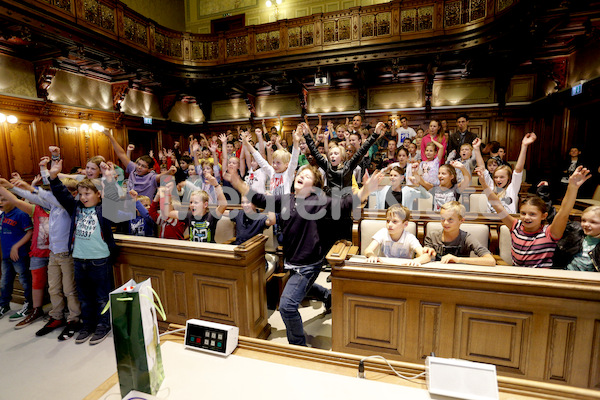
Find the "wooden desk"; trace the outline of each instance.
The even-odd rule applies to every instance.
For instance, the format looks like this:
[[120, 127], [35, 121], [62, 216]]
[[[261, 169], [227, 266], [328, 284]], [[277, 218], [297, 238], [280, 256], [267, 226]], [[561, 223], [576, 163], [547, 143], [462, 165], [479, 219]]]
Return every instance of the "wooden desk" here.
[[270, 333], [266, 303], [265, 260], [265, 236], [259, 235], [238, 246], [130, 236], [124, 235], [114, 235], [120, 249], [115, 266], [115, 279], [118, 286], [131, 279], [138, 282], [151, 278], [153, 287], [159, 295], [166, 311], [167, 323], [182, 323], [191, 318], [197, 318], [237, 326], [244, 336], [267, 338]]
[[[286, 365], [352, 377], [356, 377], [359, 360], [362, 356], [282, 344], [278, 344], [262, 340], [245, 337], [240, 337], [238, 348], [234, 351], [234, 355]], [[515, 378], [499, 376], [498, 381], [501, 400], [550, 399], [588, 399], [597, 398], [597, 391], [555, 384], [531, 381]], [[403, 386], [409, 388], [426, 389], [425, 377], [421, 377], [414, 381], [405, 381], [393, 375], [386, 364], [379, 360], [365, 361], [366, 379]], [[117, 374], [113, 375], [83, 400], [97, 400], [103, 397], [118, 383]], [[390, 361], [394, 368], [403, 374], [411, 375], [420, 373], [424, 371], [423, 365], [394, 361]], [[255, 392], [272, 386], [270, 380], [276, 380], [278, 376], [265, 376], [264, 380], [256, 383], [256, 388], [249, 387], [248, 390]], [[183, 343], [183, 337], [179, 334], [162, 336], [161, 341], [174, 341], [178, 343]], [[315, 393], [315, 398], [320, 398], [319, 393]], [[174, 325], [172, 329], [179, 327]]]
[[366, 264], [363, 258], [354, 257], [346, 261], [327, 257], [332, 266], [332, 350], [363, 355], [380, 354], [395, 360], [420, 364], [432, 351], [438, 357], [457, 358], [497, 365], [499, 375], [600, 390], [600, 274], [594, 273], [553, 270], [537, 270], [515, 267], [484, 267], [430, 263], [419, 267], [395, 266], [387, 259], [388, 264]]

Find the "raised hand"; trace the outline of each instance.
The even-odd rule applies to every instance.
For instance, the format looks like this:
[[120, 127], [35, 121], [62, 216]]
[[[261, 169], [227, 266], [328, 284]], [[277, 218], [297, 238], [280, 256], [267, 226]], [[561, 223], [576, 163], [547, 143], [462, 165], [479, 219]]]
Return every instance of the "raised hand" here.
[[175, 175], [175, 174], [177, 171], [177, 167], [173, 166], [171, 166], [167, 172], [167, 174], [171, 175]]
[[49, 146], [49, 152], [50, 152], [52, 156], [57, 157], [61, 156], [60, 155], [60, 148], [56, 146]]
[[127, 147], [127, 151], [133, 151], [135, 149], [135, 145], [131, 144], [130, 143]]
[[42, 178], [40, 174], [39, 174], [35, 176], [31, 183], [31, 186], [40, 186], [38, 185], [42, 182]]
[[456, 169], [463, 169], [464, 167], [464, 166], [460, 161], [454, 160], [450, 162], [450, 165], [454, 167]]
[[50, 177], [53, 179], [57, 177], [58, 175], [62, 170], [62, 164], [63, 160], [58, 160], [60, 161], [53, 161], [51, 164], [51, 168], [49, 169]]
[[590, 170], [582, 166], [579, 166], [575, 171], [569, 178], [569, 185], [573, 184], [574, 185], [579, 188], [584, 182], [590, 178], [591, 178], [591, 175]]
[[222, 143], [222, 144], [226, 144], [227, 142], [227, 136], [226, 134], [222, 134], [218, 136], [220, 137], [219, 138]]
[[[217, 180], [212, 174], [206, 173], [205, 175], [205, 179], [210, 185], [215, 187], [219, 185], [218, 181]], [[232, 175], [238, 175], [236, 174], [229, 174]]]
[[480, 138], [477, 138], [473, 140], [472, 145], [474, 149], [480, 149], [481, 143], [482, 143]]
[[21, 177], [20, 174], [17, 172], [13, 172], [12, 174], [11, 172], [11, 177], [14, 179], [19, 179], [20, 181]]
[[384, 132], [385, 132], [384, 127], [385, 129], [385, 124], [382, 122], [378, 122], [375, 128], [375, 134], [376, 132], [379, 136], [380, 135]]
[[531, 145], [537, 138], [536, 134], [532, 132], [531, 133], [527, 133], [524, 137], [522, 141], [522, 145], [527, 146]]
[[149, 150], [149, 156], [152, 158], [154, 158], [154, 154], [153, 150]]
[[12, 189], [15, 185], [12, 184], [12, 183], [5, 179], [4, 178], [0, 178], [0, 186], [1, 186], [7, 189]]
[[177, 141], [174, 141], [173, 147], [175, 148], [173, 149], [178, 149], [180, 145], [181, 144]]
[[133, 189], [128, 192], [131, 197], [134, 201], [137, 201], [138, 194], [137, 191], [133, 190]]
[[41, 158], [39, 164], [40, 168], [46, 168], [48, 163], [50, 162], [50, 158], [47, 156], [45, 156]]
[[212, 142], [209, 147], [209, 148], [212, 153], [216, 153], [218, 148], [218, 147], [217, 143], [213, 142]]

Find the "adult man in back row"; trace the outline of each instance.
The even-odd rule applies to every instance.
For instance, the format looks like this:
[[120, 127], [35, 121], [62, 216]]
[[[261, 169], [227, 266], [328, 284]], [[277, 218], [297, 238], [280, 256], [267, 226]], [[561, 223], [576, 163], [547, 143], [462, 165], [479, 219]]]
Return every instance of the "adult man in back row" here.
[[478, 136], [472, 132], [468, 131], [468, 126], [469, 120], [467, 114], [460, 114], [457, 119], [457, 130], [449, 136], [447, 148], [447, 154], [450, 154], [454, 149], [458, 153], [462, 145], [466, 143], [471, 144]]

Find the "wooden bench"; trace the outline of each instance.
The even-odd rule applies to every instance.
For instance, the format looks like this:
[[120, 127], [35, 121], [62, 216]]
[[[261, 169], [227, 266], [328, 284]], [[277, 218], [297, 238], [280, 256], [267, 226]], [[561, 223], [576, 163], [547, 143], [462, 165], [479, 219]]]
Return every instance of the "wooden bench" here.
[[399, 361], [424, 364], [424, 358], [434, 352], [437, 357], [453, 358], [495, 364], [501, 376], [600, 390], [600, 274], [594, 273], [557, 270], [541, 270], [506, 266], [486, 267], [429, 263], [419, 267], [402, 266], [392, 259], [383, 258], [383, 264], [368, 264], [362, 256], [348, 256], [344, 249], [336, 248], [337, 254], [329, 253], [328, 260], [332, 266], [332, 346], [334, 351], [351, 353], [363, 356], [377, 354]]

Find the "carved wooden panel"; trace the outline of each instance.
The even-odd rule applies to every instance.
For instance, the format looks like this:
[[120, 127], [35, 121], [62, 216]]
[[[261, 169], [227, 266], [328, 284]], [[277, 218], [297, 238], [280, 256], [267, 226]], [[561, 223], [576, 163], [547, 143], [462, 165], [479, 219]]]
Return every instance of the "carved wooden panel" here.
[[196, 307], [200, 318], [206, 317], [215, 320], [219, 320], [225, 323], [238, 323], [238, 314], [235, 300], [237, 296], [235, 284], [235, 281], [207, 276], [195, 275], [193, 279], [194, 284]]
[[96, 132], [92, 132], [91, 136], [89, 152], [88, 156], [91, 157], [97, 155], [102, 155], [108, 159], [116, 159], [112, 156], [113, 154], [113, 148], [110, 141], [104, 134]]
[[261, 283], [264, 279], [264, 274], [261, 274], [261, 268], [252, 271], [251, 278], [251, 291], [252, 295], [251, 304], [252, 312], [251, 310], [252, 322], [257, 325], [261, 319], [265, 317], [262, 312], [261, 304], [264, 304], [266, 301], [266, 293], [262, 289]]
[[34, 176], [39, 173], [38, 160], [34, 160], [35, 156], [34, 146], [35, 140], [34, 128], [33, 123], [20, 123], [16, 124], [7, 124], [7, 138], [10, 157], [10, 162], [11, 172], [18, 172], [23, 176]]
[[183, 272], [175, 271], [172, 273], [173, 285], [173, 289], [171, 293], [174, 297], [174, 301], [172, 306], [173, 312], [179, 316], [184, 317], [190, 315], [189, 313], [187, 301], [187, 294], [185, 278], [186, 274]]
[[592, 364], [590, 369], [589, 386], [591, 388], [600, 389], [600, 320], [595, 320], [594, 323], [592, 351]]
[[572, 366], [572, 356], [574, 348], [575, 331], [577, 322], [575, 318], [552, 315], [550, 319], [548, 351], [546, 358], [546, 379], [568, 382], [570, 377]]
[[418, 347], [418, 356], [425, 358], [432, 353], [439, 354], [440, 343], [441, 315], [441, 303], [437, 303], [421, 302], [419, 312], [419, 324]]
[[[77, 128], [65, 126], [57, 126], [58, 137], [58, 141], [57, 145], [61, 148], [61, 155], [63, 159], [63, 172], [69, 172], [71, 168], [78, 166], [85, 167], [86, 160], [85, 153], [85, 138], [83, 133]], [[47, 148], [42, 151], [45, 155], [47, 152]]]
[[457, 306], [457, 321], [455, 343], [455, 356], [462, 359], [493, 364], [524, 374], [527, 367], [527, 356], [526, 351], [531, 333], [531, 314], [511, 311]]
[[346, 331], [344, 335], [346, 346], [370, 347], [375, 351], [382, 348], [400, 355], [404, 355], [404, 343], [406, 324], [406, 305], [404, 300], [358, 296], [349, 294], [344, 296], [346, 317], [349, 323], [344, 327]]
[[131, 266], [132, 279], [139, 283], [148, 279], [151, 279], [152, 288], [156, 291], [162, 303], [165, 310], [170, 310], [170, 306], [167, 295], [166, 271], [159, 269], [135, 266]]

